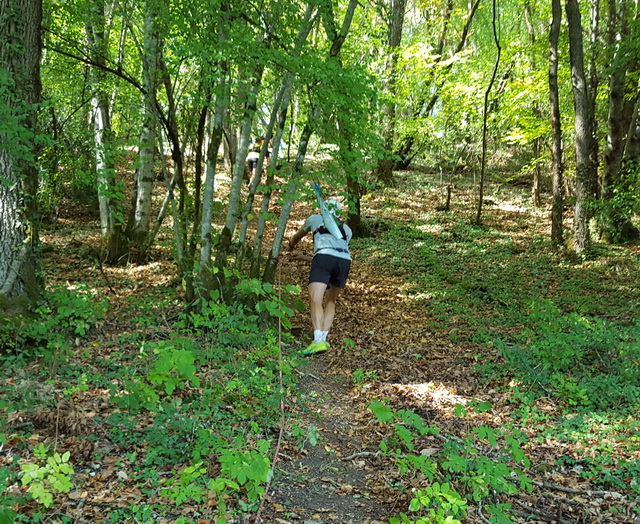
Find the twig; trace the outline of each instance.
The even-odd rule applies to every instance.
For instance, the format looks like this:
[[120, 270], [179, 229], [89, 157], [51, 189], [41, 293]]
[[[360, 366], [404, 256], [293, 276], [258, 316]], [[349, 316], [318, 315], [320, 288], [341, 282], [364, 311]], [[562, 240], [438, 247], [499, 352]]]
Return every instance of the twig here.
[[484, 516], [482, 512], [482, 501], [481, 499], [478, 503], [478, 515], [484, 523], [491, 524], [491, 522], [487, 519]]
[[546, 482], [534, 481], [532, 479], [532, 483], [537, 486], [558, 491], [572, 494], [585, 495], [599, 497], [603, 497], [607, 495], [611, 495], [613, 493], [609, 491], [596, 491], [581, 489], [569, 488], [556, 484]]
[[353, 453], [353, 454], [346, 457], [344, 457], [340, 460], [347, 461], [352, 460], [352, 459], [360, 457], [372, 457], [377, 458], [380, 456], [380, 452], [356, 452], [358, 453]]
[[[283, 380], [282, 331], [282, 323], [278, 317], [278, 362], [280, 395], [281, 395], [279, 404], [281, 417], [278, 438], [276, 447], [271, 464], [271, 472], [275, 471], [279, 456], [284, 433], [285, 421], [286, 423], [284, 396], [286, 391], [283, 384]], [[261, 512], [263, 508], [273, 480], [273, 474], [267, 482], [264, 490], [264, 494], [257, 512], [255, 518], [254, 524], [259, 524], [261, 521]], [[278, 299], [281, 300], [281, 272], [278, 268], [277, 278], [278, 290]]]
[[515, 503], [521, 507], [527, 512], [531, 514], [536, 515], [548, 519], [548, 520], [557, 522], [559, 524], [573, 524], [573, 521], [563, 519], [556, 515], [542, 511], [543, 510], [538, 510], [529, 506], [515, 499]]

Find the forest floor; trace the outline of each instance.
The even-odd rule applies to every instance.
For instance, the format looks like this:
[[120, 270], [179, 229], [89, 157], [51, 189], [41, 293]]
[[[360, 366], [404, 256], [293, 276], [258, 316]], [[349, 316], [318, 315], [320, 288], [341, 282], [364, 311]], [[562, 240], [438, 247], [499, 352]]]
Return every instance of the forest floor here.
[[[461, 465], [460, 486], [494, 477], [490, 498], [468, 498], [465, 522], [508, 522], [489, 517], [482, 504], [512, 504], [512, 516], [517, 522], [580, 523], [604, 522], [639, 523], [637, 476], [640, 472], [640, 431], [637, 416], [627, 412], [610, 421], [593, 411], [593, 419], [547, 394], [528, 396], [528, 388], [500, 369], [504, 362], [496, 342], [522, 331], [527, 317], [509, 317], [541, 294], [552, 298], [563, 313], [577, 309], [593, 315], [632, 321], [640, 310], [638, 301], [640, 245], [603, 250], [593, 261], [579, 264], [548, 246], [548, 211], [529, 208], [524, 198], [497, 186], [488, 198], [483, 227], [470, 228], [474, 194], [463, 186], [455, 189], [451, 211], [437, 211], [445, 189], [426, 175], [407, 173], [399, 177], [398, 187], [365, 196], [362, 210], [372, 236], [352, 241], [354, 260], [348, 286], [340, 298], [328, 352], [308, 359], [294, 358], [297, 387], [283, 403], [288, 416], [268, 493], [260, 510], [260, 523], [375, 524], [408, 512], [412, 497], [427, 485], [425, 472], [400, 466], [408, 455], [437, 459], [463, 457], [469, 472]], [[86, 339], [77, 340], [72, 356], [56, 362], [35, 361], [0, 379], [7, 397], [21, 395], [40, 407], [8, 413], [13, 432], [0, 449], [6, 467], [10, 451], [43, 443], [71, 454], [79, 481], [69, 493], [56, 495], [54, 506], [44, 512], [33, 503], [19, 508], [23, 515], [40, 513], [43, 522], [175, 522], [181, 516], [197, 523], [212, 522], [191, 502], [163, 516], [127, 516], [126, 509], [153, 502], [157, 495], [143, 488], [154, 479], [136, 478], [133, 465], [144, 449], [119, 445], [110, 438], [108, 425], [94, 423], [94, 419], [107, 420], [115, 408], [109, 403], [109, 389], [88, 385], [69, 392], [69, 381], [80, 384], [84, 374], [68, 371], [71, 360], [88, 373], [109, 373], [109, 357], [140, 350], [133, 341], [160, 335], [176, 318], [179, 299], [160, 316], [165, 323], [140, 329], [139, 318], [131, 316], [131, 303], [152, 305], [170, 290], [180, 296], [169, 246], [158, 250], [150, 264], [101, 268], [92, 257], [98, 225], [81, 217], [67, 216], [43, 232], [47, 283], [95, 288], [108, 300], [110, 310]], [[529, 462], [521, 468], [533, 482], [530, 489], [512, 489], [497, 484], [519, 483], [516, 473], [493, 477], [475, 463], [479, 455], [517, 471], [513, 457], [504, 458], [500, 446], [515, 429]], [[294, 337], [282, 350], [291, 356], [309, 343], [310, 322], [306, 311], [295, 314], [291, 331]], [[280, 266], [277, 285], [296, 284], [306, 288], [308, 264], [286, 260]], [[402, 435], [393, 421], [412, 411], [434, 431], [407, 437], [401, 454]], [[313, 207], [302, 203], [295, 206], [289, 232], [299, 226]], [[405, 522], [442, 522], [425, 506]], [[230, 522], [258, 523], [254, 508]], [[445, 508], [448, 498], [435, 496], [432, 508]], [[310, 238], [299, 248], [311, 252]], [[410, 427], [410, 417], [398, 425]]]

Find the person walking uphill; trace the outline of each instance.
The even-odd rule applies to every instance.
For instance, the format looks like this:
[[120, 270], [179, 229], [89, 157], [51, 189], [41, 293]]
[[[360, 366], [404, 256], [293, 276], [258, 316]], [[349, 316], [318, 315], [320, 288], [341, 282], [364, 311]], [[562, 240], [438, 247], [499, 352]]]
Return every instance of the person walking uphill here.
[[351, 264], [351, 257], [348, 245], [352, 237], [352, 231], [347, 225], [340, 222], [341, 204], [335, 200], [327, 200], [326, 205], [342, 233], [342, 239], [338, 239], [326, 229], [322, 215], [318, 214], [311, 215], [299, 230], [289, 239], [289, 249], [293, 250], [300, 241], [309, 233], [313, 232], [314, 251], [309, 279], [310, 313], [314, 336], [314, 340], [304, 352], [305, 357], [324, 352], [329, 348], [327, 337], [334, 319], [337, 298], [341, 291], [345, 287]]

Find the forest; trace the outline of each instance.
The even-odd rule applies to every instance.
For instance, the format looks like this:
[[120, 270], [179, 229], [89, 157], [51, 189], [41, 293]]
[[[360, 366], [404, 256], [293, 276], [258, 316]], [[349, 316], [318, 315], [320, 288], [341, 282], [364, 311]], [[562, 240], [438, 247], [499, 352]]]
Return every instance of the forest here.
[[[155, 0], [0, 0], [0, 523], [330, 524], [640, 523], [640, 5], [632, 0], [454, 0], [164, 1]], [[342, 203], [352, 265], [345, 289], [340, 294], [324, 352], [305, 358], [316, 327], [309, 264], [317, 238], [292, 241], [309, 216], [324, 210], [313, 186], [325, 197]]]

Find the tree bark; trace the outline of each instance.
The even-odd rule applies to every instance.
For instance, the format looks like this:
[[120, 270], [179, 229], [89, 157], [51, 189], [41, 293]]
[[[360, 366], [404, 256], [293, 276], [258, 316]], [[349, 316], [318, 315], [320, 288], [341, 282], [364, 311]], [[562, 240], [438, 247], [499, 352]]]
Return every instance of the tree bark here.
[[637, 238], [637, 230], [629, 218], [633, 210], [621, 203], [614, 204], [615, 195], [635, 190], [628, 176], [628, 164], [624, 162], [625, 146], [634, 115], [635, 106], [634, 95], [638, 88], [638, 79], [629, 76], [629, 72], [635, 72], [638, 60], [630, 57], [628, 50], [631, 40], [627, 6], [625, 1], [610, 0], [609, 8], [607, 39], [608, 49], [611, 50], [608, 98], [607, 137], [601, 181], [601, 191], [603, 215], [601, 225], [602, 239], [607, 242], [618, 242]]
[[118, 194], [115, 185], [115, 170], [111, 140], [112, 131], [110, 118], [109, 95], [105, 89], [105, 70], [103, 66], [107, 59], [109, 50], [108, 38], [106, 33], [105, 6], [103, 0], [92, 4], [92, 16], [85, 27], [91, 60], [100, 66], [91, 69], [91, 80], [94, 91], [91, 101], [91, 117], [93, 126], [95, 163], [97, 179], [101, 229], [102, 250], [107, 261], [116, 262], [128, 251], [128, 245], [124, 234], [122, 212], [124, 195]]
[[[199, 277], [202, 290], [208, 293], [215, 288], [211, 268], [211, 256], [213, 244], [212, 230], [213, 202], [215, 191], [215, 178], [217, 166], [218, 153], [223, 139], [225, 118], [228, 110], [229, 88], [228, 76], [229, 72], [229, 63], [221, 57], [218, 64], [219, 68], [219, 76], [216, 82], [216, 96], [206, 161], [205, 177], [200, 238], [200, 264]], [[218, 41], [221, 47], [229, 37], [226, 28], [228, 21], [228, 2], [221, 2], [221, 14], [218, 32]]]
[[383, 106], [384, 121], [383, 126], [384, 147], [389, 157], [381, 159], [378, 164], [377, 175], [379, 180], [386, 185], [392, 184], [394, 160], [392, 158], [396, 126], [396, 105], [395, 101], [397, 76], [398, 49], [401, 43], [406, 5], [406, 0], [390, 0], [391, 6], [391, 16], [388, 22], [389, 32], [387, 44], [388, 54], [385, 66], [386, 76], [386, 81], [383, 88], [386, 92], [388, 100]]
[[483, 198], [486, 164], [487, 122], [489, 107], [489, 97], [491, 90], [496, 78], [500, 62], [501, 52], [501, 47], [497, 30], [497, 9], [496, 0], [493, 0], [493, 15], [492, 22], [494, 41], [497, 50], [493, 73], [489, 84], [485, 92], [483, 116], [482, 151], [478, 201], [475, 220], [476, 225], [481, 225], [481, 215], [483, 203]]
[[548, 75], [549, 91], [550, 119], [552, 135], [552, 142], [551, 146], [553, 167], [552, 168], [552, 186], [553, 196], [551, 217], [552, 221], [551, 230], [551, 241], [556, 245], [563, 245], [563, 214], [564, 198], [563, 175], [564, 171], [562, 143], [562, 133], [559, 98], [558, 79], [558, 44], [561, 24], [562, 10], [560, 0], [552, 0], [552, 17], [549, 34], [549, 71]]
[[37, 176], [35, 134], [37, 130], [37, 114], [34, 105], [41, 102], [40, 63], [42, 45], [41, 40], [42, 6], [41, 0], [0, 0], [0, 69], [7, 71], [10, 88], [0, 99], [0, 109], [5, 116], [15, 122], [15, 129], [3, 126], [0, 137], [0, 316], [26, 312], [34, 304], [40, 295], [43, 285], [37, 276], [36, 267], [37, 260], [36, 251], [39, 233], [36, 200]]
[[153, 8], [152, 2], [146, 1], [145, 6], [145, 13], [142, 60], [143, 68], [143, 119], [140, 134], [138, 167], [136, 173], [136, 177], [133, 214], [130, 227], [131, 248], [139, 254], [139, 259], [146, 259], [149, 243], [152, 196], [155, 177], [154, 168], [156, 141], [156, 133], [158, 121], [156, 107], [156, 98], [158, 86], [158, 80], [160, 39], [156, 25], [157, 14]]
[[590, 207], [594, 201], [597, 176], [596, 143], [594, 133], [594, 116], [584, 68], [584, 52], [581, 17], [577, 0], [566, 0], [565, 7], [568, 21], [571, 70], [575, 115], [576, 180], [573, 237], [573, 247], [577, 255], [584, 255], [590, 246], [590, 240], [589, 221], [592, 214]]

